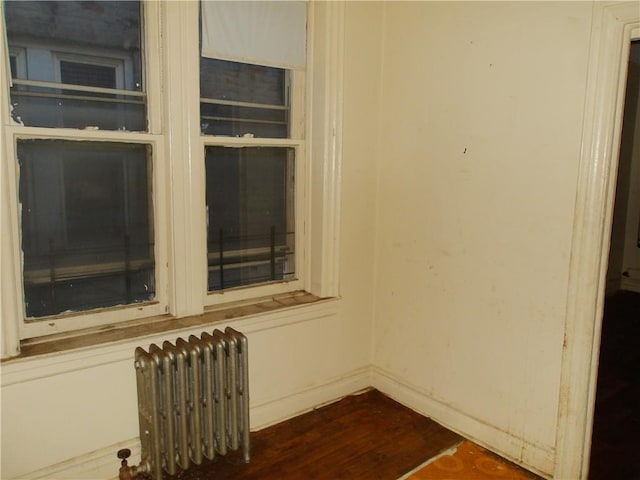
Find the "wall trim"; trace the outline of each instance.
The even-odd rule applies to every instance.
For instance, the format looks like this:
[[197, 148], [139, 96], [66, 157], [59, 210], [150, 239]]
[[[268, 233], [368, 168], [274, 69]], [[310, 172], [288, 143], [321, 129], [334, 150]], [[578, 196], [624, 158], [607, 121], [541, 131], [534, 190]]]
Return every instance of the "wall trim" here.
[[627, 61], [633, 29], [640, 26], [640, 12], [637, 2], [593, 2], [593, 14], [581, 149], [579, 168], [568, 286], [568, 296], [564, 335], [556, 442], [555, 478], [585, 479], [588, 472], [602, 319], [619, 147]]
[[[424, 390], [379, 367], [372, 367], [372, 386], [402, 404], [428, 417], [474, 442], [485, 447], [535, 473], [546, 478], [551, 478], [554, 466], [554, 448], [529, 442], [524, 439], [505, 432], [486, 422], [468, 415], [452, 406], [436, 399]], [[484, 441], [488, 438], [492, 438], [491, 442]]]
[[[310, 411], [322, 405], [334, 402], [345, 396], [350, 395], [367, 388], [371, 385], [371, 369], [368, 365], [354, 370], [347, 374], [324, 383], [292, 394], [284, 397], [276, 398], [257, 405], [252, 405], [250, 414], [252, 431], [259, 430]], [[119, 461], [116, 456], [118, 449], [129, 448], [132, 453], [128, 464], [136, 464], [140, 463], [141, 449], [139, 437], [132, 439], [102, 448], [32, 472], [16, 476], [11, 480], [37, 480], [41, 479], [54, 480], [74, 480], [101, 479], [118, 480]]]
[[[0, 108], [0, 120], [3, 126], [0, 138], [0, 223], [4, 233], [0, 236], [0, 282], [3, 286], [0, 290], [0, 358], [8, 358], [18, 355], [20, 350], [20, 338], [18, 324], [13, 319], [22, 317], [21, 296], [17, 293], [20, 288], [15, 279], [19, 278], [21, 266], [15, 254], [19, 250], [20, 240], [16, 232], [11, 229], [5, 231], [7, 225], [13, 224], [6, 219], [18, 218], [18, 213], [14, 199], [18, 197], [15, 167], [14, 163], [6, 160], [8, 153], [8, 146], [5, 140], [5, 125], [15, 124], [11, 118], [9, 108]], [[10, 105], [9, 83], [10, 74], [5, 67], [9, 64], [4, 59], [0, 63], [0, 106]], [[0, 21], [0, 38], [6, 38], [5, 21]], [[0, 6], [0, 16], [4, 20], [4, 2]], [[5, 55], [4, 48], [8, 48], [5, 41], [1, 41], [2, 48], [1, 53]]]
[[306, 265], [309, 276], [309, 292], [320, 297], [337, 297], [340, 293], [340, 249], [341, 199], [344, 69], [344, 27], [345, 7], [344, 2], [310, 2], [312, 17], [310, 24], [309, 35], [312, 40], [312, 47], [308, 61], [310, 65], [307, 101], [307, 112], [312, 112], [307, 117], [307, 153], [312, 160], [308, 167], [309, 194], [311, 201], [308, 206], [307, 217], [310, 221], [307, 250], [313, 253], [306, 258]]
[[117, 451], [124, 448], [131, 449], [130, 464], [139, 462], [141, 451], [141, 447], [138, 437], [124, 442], [120, 442], [86, 454], [15, 477], [11, 480], [94, 480], [101, 479], [118, 480], [119, 475], [120, 461], [116, 456]]
[[367, 365], [324, 383], [300, 391], [287, 396], [273, 399], [251, 407], [251, 431], [259, 430], [300, 415], [326, 404], [335, 402], [344, 397], [367, 388], [371, 387], [371, 367]]

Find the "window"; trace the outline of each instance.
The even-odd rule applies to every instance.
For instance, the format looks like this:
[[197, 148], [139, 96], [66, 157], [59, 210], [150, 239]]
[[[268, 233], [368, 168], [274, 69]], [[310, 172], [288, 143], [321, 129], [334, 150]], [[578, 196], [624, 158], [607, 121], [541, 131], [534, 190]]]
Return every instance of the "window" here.
[[[27, 1], [1, 3], [7, 57], [0, 71], [12, 82], [1, 98], [3, 111], [3, 232], [3, 285], [11, 286], [14, 303], [2, 305], [2, 330], [9, 333], [16, 322], [16, 339], [28, 339], [49, 334], [154, 317], [195, 315], [220, 304], [301, 290], [327, 295], [324, 264], [315, 266], [330, 250], [326, 238], [336, 239], [336, 225], [322, 224], [336, 204], [337, 169], [326, 164], [337, 159], [324, 140], [316, 142], [317, 168], [311, 169], [306, 108], [311, 105], [304, 62], [249, 58], [244, 54], [209, 51], [210, 32], [198, 3], [115, 1]], [[327, 88], [313, 97], [319, 117], [335, 115]], [[304, 2], [272, 2], [295, 5], [305, 30], [307, 14]], [[340, 71], [328, 65], [319, 64], [318, 72]], [[206, 2], [201, 5], [223, 7], [234, 2]], [[309, 6], [309, 10], [330, 11], [332, 6]], [[320, 136], [329, 121], [317, 121]], [[324, 254], [310, 259], [311, 247]], [[246, 2], [265, 8], [270, 2]], [[306, 47], [305, 33], [297, 42]], [[308, 236], [316, 220], [315, 237]], [[246, 24], [255, 30], [255, 18]], [[312, 196], [308, 185], [316, 185]]]
[[208, 215], [208, 290], [215, 291], [246, 285], [292, 279], [295, 275], [294, 166], [295, 151], [291, 148], [274, 147], [234, 148], [215, 146], [207, 146], [205, 150], [207, 211]]
[[115, 89], [118, 83], [122, 84], [122, 82], [116, 82], [116, 66], [76, 62], [65, 60], [59, 60], [60, 72], [60, 82], [64, 84], [69, 84], [108, 88]]
[[[304, 66], [297, 69], [266, 65], [272, 62], [252, 45], [247, 45], [247, 51], [242, 54], [216, 51], [210, 55], [228, 58], [210, 58], [203, 53], [200, 57], [200, 122], [205, 161], [207, 224], [207, 291], [214, 293], [245, 286], [297, 280], [296, 217], [296, 194], [303, 191], [304, 183], [296, 185], [296, 159], [305, 154], [304, 131], [291, 120], [303, 113], [304, 88], [294, 88], [304, 84]], [[259, 16], [251, 7], [246, 5], [234, 12], [240, 25], [255, 27], [251, 16]], [[211, 11], [203, 9], [201, 15], [213, 17], [209, 24], [216, 24], [219, 12], [215, 5], [206, 4]], [[228, 60], [237, 57], [253, 57], [252, 63]], [[237, 33], [237, 43], [244, 43], [241, 27]], [[201, 38], [206, 39], [210, 33], [201, 31]], [[294, 40], [304, 44], [304, 37]], [[227, 142], [226, 138], [234, 138], [234, 143]], [[200, 47], [204, 53], [208, 48], [204, 45]], [[268, 146], [264, 144], [264, 139], [270, 139]], [[261, 35], [253, 30], [252, 35]]]
[[[9, 98], [12, 123], [8, 127], [5, 140], [19, 182], [17, 186], [19, 242], [21, 254], [21, 294], [25, 336], [47, 331], [44, 321], [71, 315], [78, 327], [102, 322], [99, 311], [111, 307], [146, 306], [146, 315], [163, 312], [166, 299], [155, 290], [161, 277], [167, 276], [156, 267], [159, 249], [165, 248], [162, 240], [158, 242], [155, 228], [161, 203], [154, 196], [155, 163], [160, 162], [157, 132], [159, 128], [148, 123], [148, 98], [145, 88], [143, 5], [135, 1], [108, 2], [4, 2], [4, 13], [12, 81]], [[125, 311], [119, 312], [124, 319], [132, 317]]]
[[202, 134], [207, 135], [240, 136], [250, 135], [269, 138], [289, 138], [289, 113], [288, 80], [291, 73], [284, 69], [200, 57], [201, 125]]
[[[273, 292], [271, 285], [279, 290], [300, 288], [303, 251], [300, 237], [301, 205], [305, 187], [304, 176], [305, 141], [304, 120], [305, 63], [304, 58], [306, 15], [305, 2], [253, 2], [230, 4], [207, 2], [201, 4], [200, 107], [201, 138], [205, 160], [207, 235], [207, 304], [218, 302], [217, 294], [223, 293], [226, 298], [238, 296], [234, 289], [262, 285], [265, 293]], [[302, 56], [287, 56], [283, 44], [302, 46]], [[229, 31], [229, 24], [235, 25], [233, 31]], [[274, 44], [275, 37], [283, 41]]]
[[[104, 130], [146, 131], [146, 98], [143, 90], [142, 37], [141, 3], [132, 1], [96, 2], [6, 2], [4, 7], [9, 48], [25, 52], [28, 73], [26, 78], [14, 78], [10, 96], [13, 119], [25, 125], [54, 128], [79, 128], [94, 127]], [[122, 66], [125, 62], [130, 65], [126, 84], [117, 78], [124, 75]]]

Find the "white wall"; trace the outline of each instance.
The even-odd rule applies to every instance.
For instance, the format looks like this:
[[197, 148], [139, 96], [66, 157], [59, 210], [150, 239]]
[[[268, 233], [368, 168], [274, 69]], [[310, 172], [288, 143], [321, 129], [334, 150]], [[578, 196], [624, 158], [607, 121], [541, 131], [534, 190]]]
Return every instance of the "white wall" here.
[[553, 471], [561, 360], [569, 262], [591, 24], [591, 3], [485, 2], [393, 3], [386, 5], [381, 144], [374, 323], [374, 360], [379, 384], [392, 395], [490, 447], [543, 472]]
[[[226, 323], [247, 333], [250, 344], [251, 417], [253, 430], [370, 385], [373, 271], [376, 153], [370, 139], [378, 123], [377, 48], [369, 48], [380, 41], [381, 7], [374, 5], [350, 5], [346, 11], [344, 133], [342, 174], [340, 299], [279, 313], [257, 316]], [[103, 478], [117, 474], [119, 462], [114, 453], [122, 446], [136, 447], [138, 431], [133, 351], [136, 346], [196, 333], [205, 327], [90, 349], [8, 362], [2, 365], [2, 447], [1, 478]]]

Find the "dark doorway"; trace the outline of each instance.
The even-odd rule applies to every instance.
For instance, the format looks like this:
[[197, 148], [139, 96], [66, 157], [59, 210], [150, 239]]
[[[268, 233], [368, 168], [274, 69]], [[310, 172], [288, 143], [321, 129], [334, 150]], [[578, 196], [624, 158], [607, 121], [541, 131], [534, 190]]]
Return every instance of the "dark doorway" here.
[[640, 479], [640, 389], [640, 293], [625, 291], [619, 291], [606, 300], [601, 341], [600, 358], [593, 431], [589, 480], [630, 479]]
[[589, 480], [622, 479], [640, 479], [640, 373], [640, 154], [640, 41], [634, 41], [631, 46], [625, 98], [625, 106], [619, 158], [619, 164], [607, 278], [607, 289], [603, 318], [589, 476]]

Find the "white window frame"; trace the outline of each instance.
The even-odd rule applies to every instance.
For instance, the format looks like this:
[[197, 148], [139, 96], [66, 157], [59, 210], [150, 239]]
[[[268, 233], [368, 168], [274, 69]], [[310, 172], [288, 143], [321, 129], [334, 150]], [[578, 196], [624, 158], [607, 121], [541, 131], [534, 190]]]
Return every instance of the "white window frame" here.
[[[149, 132], [103, 131], [25, 127], [17, 124], [10, 118], [8, 81], [0, 92], [1, 117], [5, 128], [0, 151], [2, 216], [1, 225], [3, 230], [1, 260], [2, 291], [0, 317], [3, 336], [1, 358], [19, 355], [20, 339], [31, 339], [57, 333], [74, 336], [79, 328], [115, 326], [124, 321], [148, 322], [150, 317], [169, 318], [203, 314], [206, 310], [238, 301], [247, 302], [266, 295], [304, 290], [320, 297], [338, 297], [342, 101], [342, 62], [344, 5], [340, 2], [308, 3], [308, 55], [306, 72], [293, 74], [291, 139], [229, 138], [200, 135], [198, 28], [198, 2], [157, 2], [144, 0], [143, 12], [145, 90], [147, 96]], [[153, 191], [156, 256], [156, 303], [128, 305], [50, 317], [31, 323], [24, 322], [24, 311], [17, 183], [17, 163], [15, 159], [15, 143], [18, 138], [50, 138], [143, 143], [152, 145], [153, 154]], [[207, 253], [204, 160], [205, 145], [239, 146], [287, 146], [295, 149], [296, 280], [213, 292], [207, 292]], [[3, 8], [1, 4], [0, 42], [6, 42]], [[0, 62], [0, 78], [8, 79], [8, 62]], [[189, 83], [196, 88], [183, 88]]]

